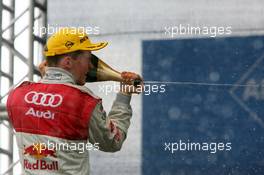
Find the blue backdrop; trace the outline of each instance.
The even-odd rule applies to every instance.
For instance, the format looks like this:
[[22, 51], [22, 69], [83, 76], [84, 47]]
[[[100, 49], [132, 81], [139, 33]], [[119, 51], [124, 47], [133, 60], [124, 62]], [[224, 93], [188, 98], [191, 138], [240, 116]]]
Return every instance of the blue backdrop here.
[[[142, 174], [147, 175], [159, 174], [164, 175], [177, 174], [182, 175], [231, 174], [238, 175], [251, 174], [264, 175], [264, 109], [263, 105], [264, 95], [264, 86], [257, 86], [264, 83], [264, 37], [255, 37], [242, 37], [174, 40], [152, 40], [143, 42], [143, 76], [145, 80], [152, 80], [167, 82], [175, 81], [185, 82], [208, 83], [213, 85], [203, 84], [166, 84], [165, 93], [154, 93], [143, 96], [143, 159]], [[178, 143], [182, 142], [209, 143], [231, 143], [231, 150], [219, 151], [212, 153], [208, 151], [176, 151], [172, 152], [165, 149], [165, 143]], [[231, 84], [241, 84], [235, 86]]]

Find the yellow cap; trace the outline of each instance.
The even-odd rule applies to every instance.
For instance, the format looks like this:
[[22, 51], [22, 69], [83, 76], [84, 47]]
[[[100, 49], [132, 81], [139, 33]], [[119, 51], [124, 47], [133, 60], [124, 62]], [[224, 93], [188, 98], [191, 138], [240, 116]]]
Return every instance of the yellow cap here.
[[87, 34], [81, 30], [77, 28], [62, 28], [56, 33], [51, 36], [48, 40], [46, 44], [45, 50], [44, 52], [45, 56], [52, 56], [59, 55], [79, 50], [83, 50], [94, 51], [99, 50], [103, 48], [108, 44], [107, 42], [93, 43], [90, 41]]

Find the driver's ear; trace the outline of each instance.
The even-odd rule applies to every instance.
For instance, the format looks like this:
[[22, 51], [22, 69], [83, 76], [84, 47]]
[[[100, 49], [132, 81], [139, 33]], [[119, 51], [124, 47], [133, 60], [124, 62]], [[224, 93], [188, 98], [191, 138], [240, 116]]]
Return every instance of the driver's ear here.
[[59, 64], [61, 65], [59, 66], [65, 69], [69, 70], [73, 67], [73, 63], [71, 57], [69, 56], [64, 56], [60, 62]]

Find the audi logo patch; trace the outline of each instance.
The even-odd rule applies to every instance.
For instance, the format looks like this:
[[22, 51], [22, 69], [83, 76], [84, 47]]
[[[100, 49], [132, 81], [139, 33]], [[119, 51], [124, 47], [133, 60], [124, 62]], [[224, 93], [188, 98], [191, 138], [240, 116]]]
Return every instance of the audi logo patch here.
[[57, 94], [45, 93], [33, 91], [29, 91], [25, 96], [24, 99], [27, 103], [32, 104], [48, 107], [52, 107], [54, 108], [60, 106], [63, 100], [63, 97], [61, 95]]

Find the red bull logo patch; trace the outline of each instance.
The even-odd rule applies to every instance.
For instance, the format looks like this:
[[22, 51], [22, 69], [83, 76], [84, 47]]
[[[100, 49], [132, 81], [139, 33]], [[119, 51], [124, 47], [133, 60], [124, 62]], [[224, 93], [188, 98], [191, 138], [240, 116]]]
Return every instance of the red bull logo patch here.
[[58, 170], [58, 161], [53, 161], [46, 159], [49, 157], [57, 158], [55, 149], [48, 149], [45, 144], [41, 143], [36, 143], [38, 144], [34, 144], [27, 147], [25, 147], [23, 154], [29, 156], [33, 157], [35, 160], [34, 162], [30, 162], [28, 159], [24, 159], [24, 169], [33, 170], [51, 170], [55, 171]]

